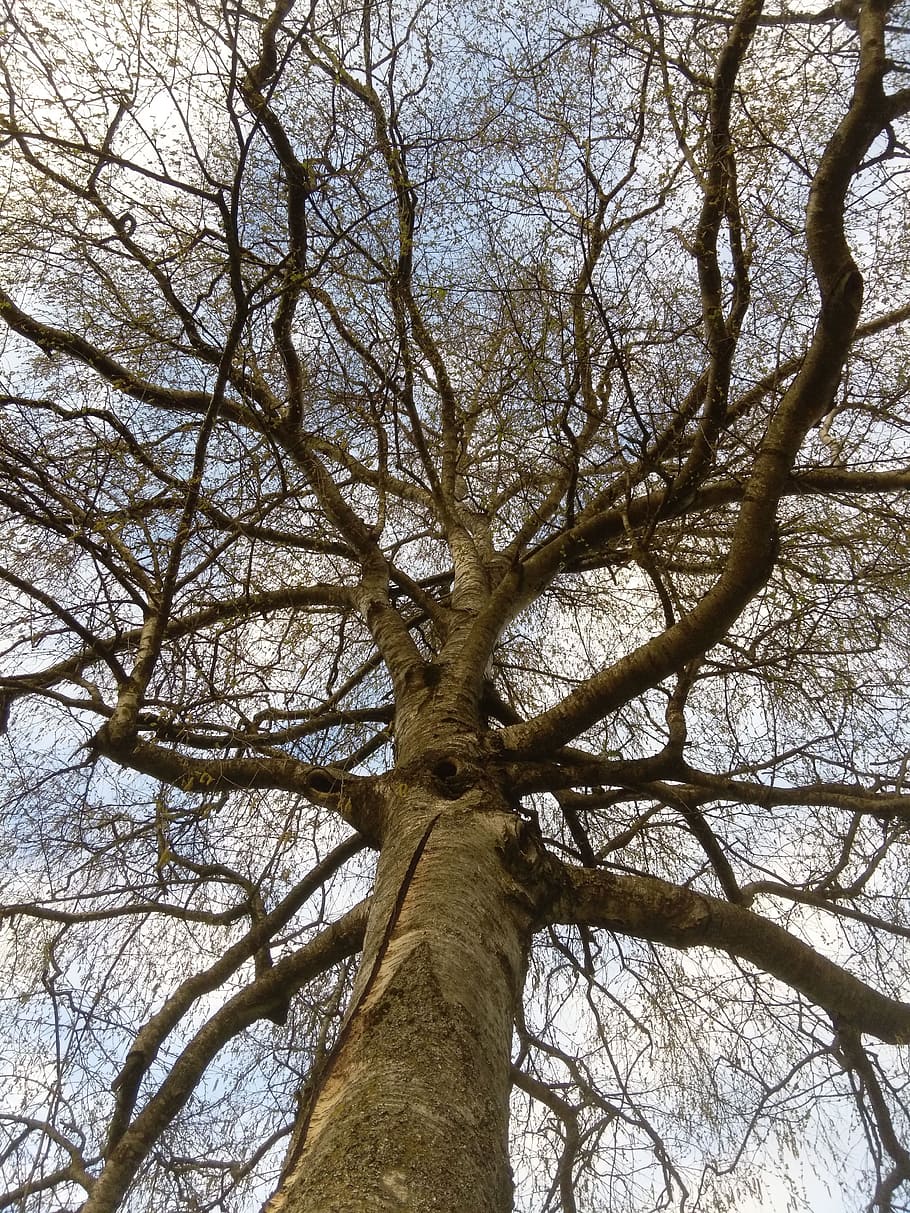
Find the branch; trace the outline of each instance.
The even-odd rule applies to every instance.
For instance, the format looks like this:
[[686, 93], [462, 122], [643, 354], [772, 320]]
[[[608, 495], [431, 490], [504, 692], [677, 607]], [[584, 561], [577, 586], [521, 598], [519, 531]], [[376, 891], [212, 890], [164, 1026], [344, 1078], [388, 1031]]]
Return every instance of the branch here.
[[[704, 653], [721, 639], [769, 577], [777, 557], [776, 518], [778, 502], [785, 492], [800, 447], [810, 426], [828, 411], [854, 337], [863, 294], [863, 282], [844, 235], [844, 207], [847, 190], [875, 136], [888, 120], [882, 84], [886, 68], [882, 36], [884, 9], [870, 1], [863, 9], [862, 50], [851, 104], [826, 147], [813, 180], [806, 218], [807, 244], [823, 300], [812, 342], [799, 370], [768, 425], [748, 478], [723, 570], [711, 589], [686, 616], [574, 690], [560, 702], [527, 723], [506, 729], [502, 735], [506, 748], [521, 754], [569, 741], [610, 713]], [[543, 549], [526, 566], [528, 584], [538, 587], [552, 576], [553, 556]]]
[[[24, 1127], [26, 1131], [40, 1133], [70, 1155], [70, 1162], [46, 1175], [27, 1180], [17, 1187], [0, 1193], [0, 1210], [16, 1206], [23, 1209], [27, 1197], [52, 1189], [62, 1183], [76, 1183], [87, 1192], [91, 1192], [94, 1181], [87, 1169], [98, 1160], [85, 1160], [80, 1148], [51, 1124], [43, 1120], [14, 1114], [0, 1113], [0, 1120]], [[5, 1153], [4, 1161], [10, 1156]]]
[[[225, 599], [181, 617], [169, 620], [164, 632], [164, 639], [174, 639], [193, 634], [210, 625], [286, 609], [323, 606], [329, 609], [345, 610], [353, 607], [351, 592], [346, 586], [326, 585], [288, 586], [255, 594], [245, 594]], [[76, 677], [89, 665], [118, 653], [134, 651], [142, 635], [141, 626], [121, 631], [114, 637], [90, 640], [82, 651], [40, 671], [0, 679], [0, 695], [5, 702], [5, 711], [13, 699]], [[33, 593], [32, 587], [25, 587], [25, 592]]]
[[282, 960], [222, 1006], [199, 1031], [185, 1048], [156, 1092], [122, 1136], [96, 1181], [79, 1213], [115, 1213], [133, 1179], [154, 1144], [191, 1097], [210, 1062], [225, 1044], [280, 1003], [286, 1003], [304, 984], [355, 953], [361, 947], [369, 903], [364, 900], [294, 954]]
[[[19, 308], [8, 293], [0, 287], [0, 318], [12, 329], [41, 349], [48, 357], [58, 351], [90, 367], [112, 386], [133, 399], [172, 411], [184, 411], [204, 415], [212, 405], [211, 393], [162, 387], [144, 379], [82, 337], [38, 320]], [[263, 429], [255, 423], [254, 415], [233, 402], [227, 401], [221, 407], [222, 414], [232, 420], [255, 429]]]
[[141, 1081], [153, 1063], [165, 1039], [197, 999], [219, 987], [247, 960], [268, 943], [326, 880], [345, 862], [364, 848], [365, 840], [355, 835], [337, 847], [310, 871], [273, 910], [258, 921], [212, 965], [182, 982], [153, 1016], [137, 1033], [121, 1070], [111, 1087], [117, 1092], [117, 1104], [110, 1122], [106, 1154], [110, 1155], [129, 1124]]
[[910, 820], [910, 795], [897, 793], [882, 794], [856, 784], [821, 782], [800, 787], [774, 787], [752, 780], [743, 780], [701, 771], [685, 765], [683, 778], [692, 782], [690, 787], [654, 785], [650, 792], [659, 796], [693, 795], [702, 803], [711, 800], [726, 800], [754, 805], [763, 808], [800, 806], [837, 808], [852, 813], [863, 813], [886, 819]]
[[719, 949], [748, 962], [795, 989], [833, 1015], [837, 1015], [860, 1032], [869, 1033], [890, 1044], [910, 1044], [910, 1005], [882, 994], [826, 958], [781, 927], [741, 906], [651, 877], [626, 875], [563, 867], [565, 884], [551, 911], [548, 921], [598, 927], [682, 949], [703, 946]]
[[285, 755], [251, 758], [194, 758], [140, 739], [131, 740], [124, 744], [113, 743], [103, 727], [91, 742], [93, 751], [123, 767], [143, 773], [188, 793], [204, 791], [208, 794], [239, 789], [275, 789], [295, 792], [334, 809], [354, 828], [372, 842], [378, 835], [378, 802], [367, 793], [374, 783], [372, 779], [353, 775], [342, 769], [305, 763]]

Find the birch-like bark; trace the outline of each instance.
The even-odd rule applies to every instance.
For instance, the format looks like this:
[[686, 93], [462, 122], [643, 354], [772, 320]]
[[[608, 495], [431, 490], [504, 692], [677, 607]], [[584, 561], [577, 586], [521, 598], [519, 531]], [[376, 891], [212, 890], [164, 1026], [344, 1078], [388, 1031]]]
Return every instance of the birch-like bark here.
[[521, 994], [534, 909], [522, 886], [533, 885], [538, 853], [523, 822], [488, 789], [473, 790], [453, 801], [403, 787], [381, 856], [362, 962], [346, 1023], [319, 1079], [311, 1105], [302, 1111], [279, 1188], [266, 1207], [267, 1213], [340, 1213], [403, 1210], [413, 1213], [504, 1213], [512, 1208], [512, 1184], [507, 1145], [512, 1024]]

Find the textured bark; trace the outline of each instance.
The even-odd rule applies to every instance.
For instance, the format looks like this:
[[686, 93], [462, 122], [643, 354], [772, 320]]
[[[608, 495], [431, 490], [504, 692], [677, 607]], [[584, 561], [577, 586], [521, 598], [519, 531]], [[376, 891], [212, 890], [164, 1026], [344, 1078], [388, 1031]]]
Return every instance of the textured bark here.
[[515, 876], [534, 867], [535, 855], [524, 823], [491, 792], [472, 790], [454, 801], [402, 790], [380, 860], [370, 925], [351, 1007], [337, 1045], [322, 1073], [310, 1108], [302, 1113], [279, 1189], [266, 1206], [268, 1213], [329, 1213], [356, 1210], [461, 1211], [500, 1213], [512, 1207], [512, 1185], [507, 1148], [512, 1023], [521, 992], [532, 923], [532, 905]]
[[890, 1044], [910, 1044], [910, 1003], [890, 997], [863, 982], [780, 926], [742, 906], [650, 877], [566, 868], [562, 891], [554, 909], [554, 921], [596, 926], [679, 948], [710, 946], [747, 961], [800, 992], [834, 1016]]

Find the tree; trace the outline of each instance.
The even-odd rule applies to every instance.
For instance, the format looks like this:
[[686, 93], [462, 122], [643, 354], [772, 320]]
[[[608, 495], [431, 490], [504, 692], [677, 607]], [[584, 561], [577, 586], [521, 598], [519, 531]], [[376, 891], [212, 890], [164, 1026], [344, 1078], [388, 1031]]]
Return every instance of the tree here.
[[910, 392], [906, 166], [910, 16], [881, 0], [821, 9], [625, 0], [521, 6], [276, 1], [272, 8], [189, 0], [154, 7], [125, 0], [67, 14], [48, 1], [6, 10], [3, 42], [2, 433], [5, 784], [3, 850], [5, 1209], [140, 1210], [430, 1210], [729, 1208], [780, 1164], [852, 1151], [845, 1181], [858, 1205], [890, 1211], [910, 1192], [907, 1087], [910, 791], [906, 710]]

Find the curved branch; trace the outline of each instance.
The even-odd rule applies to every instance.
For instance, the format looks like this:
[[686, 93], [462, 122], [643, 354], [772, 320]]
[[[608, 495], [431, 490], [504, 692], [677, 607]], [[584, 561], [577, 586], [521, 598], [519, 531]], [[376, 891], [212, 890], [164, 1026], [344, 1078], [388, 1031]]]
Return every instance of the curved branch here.
[[[810, 427], [828, 412], [856, 330], [863, 294], [863, 282], [844, 235], [845, 195], [871, 143], [890, 117], [882, 86], [886, 65], [883, 49], [884, 5], [870, 2], [862, 9], [862, 48], [853, 96], [846, 113], [826, 146], [812, 183], [806, 217], [807, 244], [823, 301], [811, 344], [801, 366], [766, 429], [747, 482], [722, 573], [700, 602], [676, 623], [584, 683], [553, 707], [528, 722], [503, 731], [506, 748], [526, 754], [543, 746], [568, 742], [624, 703], [658, 683], [718, 642], [766, 582], [777, 558], [776, 513], [800, 447]], [[552, 557], [544, 548], [525, 567], [528, 584], [538, 589], [553, 576]]]
[[[164, 639], [175, 639], [194, 634], [208, 626], [284, 609], [324, 606], [328, 609], [346, 610], [352, 607], [351, 591], [346, 587], [338, 585], [288, 586], [255, 594], [245, 594], [225, 599], [184, 616], [170, 619], [164, 631]], [[141, 639], [143, 628], [136, 627], [125, 630], [110, 638], [91, 640], [81, 652], [44, 669], [24, 675], [15, 675], [0, 679], [0, 697], [4, 702], [4, 712], [15, 698], [48, 688], [59, 682], [78, 677], [86, 667], [101, 659], [117, 653], [133, 651]]]
[[355, 835], [336, 848], [311, 870], [271, 912], [257, 922], [212, 965], [182, 982], [161, 1007], [137, 1033], [121, 1070], [112, 1086], [117, 1093], [117, 1104], [110, 1123], [106, 1153], [110, 1154], [125, 1131], [132, 1115], [141, 1081], [153, 1063], [164, 1040], [197, 999], [217, 988], [242, 964], [268, 943], [324, 882], [344, 863], [365, 846], [365, 840]]
[[363, 901], [294, 954], [282, 960], [222, 1006], [196, 1034], [173, 1065], [158, 1090], [123, 1134], [95, 1182], [79, 1213], [114, 1213], [151, 1148], [188, 1101], [209, 1064], [228, 1041], [279, 1005], [284, 1005], [304, 984], [355, 953], [361, 946], [369, 902]]
[[776, 924], [739, 905], [654, 878], [563, 867], [565, 884], [549, 914], [549, 921], [598, 927], [682, 949], [703, 946], [720, 949], [770, 974], [862, 1032], [869, 1033], [890, 1044], [910, 1044], [910, 1005], [878, 992]]

